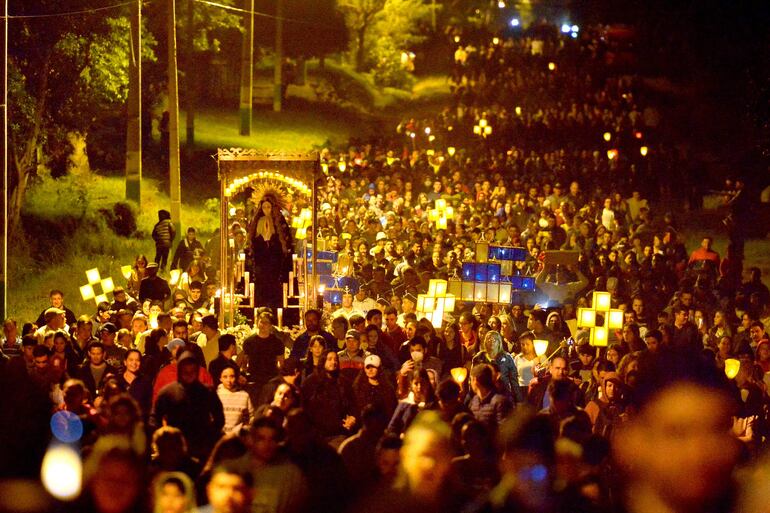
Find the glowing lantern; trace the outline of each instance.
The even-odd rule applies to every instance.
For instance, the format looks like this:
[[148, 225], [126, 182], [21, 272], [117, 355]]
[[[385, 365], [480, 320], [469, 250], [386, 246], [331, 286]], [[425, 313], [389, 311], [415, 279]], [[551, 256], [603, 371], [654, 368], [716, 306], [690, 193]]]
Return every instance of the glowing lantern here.
[[725, 359], [725, 373], [728, 379], [734, 379], [737, 375], [740, 369], [740, 361], [736, 359]]
[[549, 62], [548, 65], [548, 69], [551, 71], [555, 71], [556, 69], [556, 64], [553, 62]]
[[603, 139], [607, 142], [608, 142], [611, 140], [612, 136], [613, 135], [609, 132], [605, 132], [603, 135]]
[[546, 352], [549, 344], [549, 340], [537, 339], [533, 341], [535, 352], [538, 357], [543, 356]]
[[452, 378], [459, 384], [462, 385], [467, 378], [468, 370], [464, 367], [457, 367], [450, 370]]
[[647, 156], [648, 152], [649, 151], [647, 146], [644, 146], [640, 147], [640, 154], [643, 156]]

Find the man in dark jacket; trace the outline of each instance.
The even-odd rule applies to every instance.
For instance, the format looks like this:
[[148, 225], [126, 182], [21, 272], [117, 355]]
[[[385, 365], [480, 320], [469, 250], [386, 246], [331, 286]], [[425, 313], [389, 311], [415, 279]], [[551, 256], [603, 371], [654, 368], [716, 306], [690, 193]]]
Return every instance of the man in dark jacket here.
[[205, 459], [221, 434], [224, 423], [223, 407], [216, 393], [201, 383], [198, 378], [199, 370], [199, 362], [191, 352], [184, 352], [177, 362], [178, 380], [163, 387], [158, 396], [150, 423], [155, 429], [164, 423], [179, 428], [184, 434], [190, 448], [191, 455]]
[[152, 232], [152, 237], [155, 242], [156, 248], [155, 263], [158, 264], [161, 270], [165, 270], [168, 259], [168, 254], [176, 234], [176, 230], [171, 220], [170, 212], [163, 210], [158, 210], [158, 221], [155, 225]]
[[110, 376], [118, 376], [118, 370], [106, 363], [105, 358], [106, 353], [104, 345], [100, 342], [92, 342], [87, 349], [88, 360], [78, 369], [77, 377], [83, 381], [90, 392], [93, 398], [97, 397], [104, 381]]
[[157, 275], [159, 265], [151, 261], [146, 267], [147, 275], [140, 284], [139, 300], [143, 302], [148, 299], [155, 301], [165, 302], [170, 295], [170, 289], [167, 281]]
[[188, 227], [186, 237], [179, 242], [176, 248], [172, 259], [170, 269], [179, 269], [186, 271], [192, 261], [193, 261], [196, 249], [202, 252], [204, 251], [203, 245], [196, 239], [196, 229], [193, 227]]

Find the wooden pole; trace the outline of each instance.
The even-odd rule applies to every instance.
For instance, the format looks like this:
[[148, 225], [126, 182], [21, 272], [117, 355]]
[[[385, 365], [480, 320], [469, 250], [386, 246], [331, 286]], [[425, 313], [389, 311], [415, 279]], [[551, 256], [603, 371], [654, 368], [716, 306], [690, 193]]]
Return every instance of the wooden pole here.
[[175, 0], [168, 0], [168, 92], [169, 132], [169, 174], [171, 209], [171, 220], [175, 226], [178, 234], [182, 237], [181, 222], [181, 195], [180, 172], [179, 131], [179, 109], [177, 63]]
[[197, 90], [194, 70], [195, 66], [194, 51], [195, 30], [194, 23], [194, 8], [195, 0], [187, 0], [187, 41], [185, 41], [187, 66], [185, 72], [186, 142], [186, 148], [194, 148], [195, 144], [195, 107]]
[[254, 0], [244, 0], [244, 8], [250, 11], [243, 16], [244, 32], [242, 43], [241, 70], [240, 103], [239, 115], [240, 119], [240, 135], [250, 135], [251, 131], [253, 100], [253, 81], [254, 25]]
[[282, 88], [283, 40], [283, 0], [277, 0], [276, 7], [276, 23], [275, 46], [274, 79], [274, 84], [273, 107], [274, 112], [280, 112], [282, 108]]
[[141, 38], [141, 0], [137, 0], [131, 6], [130, 31], [129, 85], [128, 89], [127, 108], [126, 157], [125, 165], [126, 185], [126, 199], [134, 201], [141, 206], [142, 151], [141, 103], [142, 105], [141, 60], [142, 43]]

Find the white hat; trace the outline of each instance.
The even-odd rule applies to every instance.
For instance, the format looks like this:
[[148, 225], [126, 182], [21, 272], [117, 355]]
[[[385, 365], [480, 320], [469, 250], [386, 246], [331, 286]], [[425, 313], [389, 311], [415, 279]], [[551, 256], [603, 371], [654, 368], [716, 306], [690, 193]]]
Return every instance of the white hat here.
[[385, 240], [389, 239], [388, 238], [388, 236], [383, 232], [381, 231], [377, 233], [376, 237], [376, 241]]
[[370, 365], [379, 368], [381, 364], [381, 360], [379, 356], [375, 354], [370, 354], [370, 355], [366, 357], [364, 361], [365, 367]]

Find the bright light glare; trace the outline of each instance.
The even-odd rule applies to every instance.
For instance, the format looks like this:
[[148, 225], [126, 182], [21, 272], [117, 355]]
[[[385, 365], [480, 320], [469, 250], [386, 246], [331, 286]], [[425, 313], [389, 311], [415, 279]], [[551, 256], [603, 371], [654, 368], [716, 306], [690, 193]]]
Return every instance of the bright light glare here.
[[498, 2], [498, 6], [500, 9], [504, 9], [506, 6], [505, 2], [502, 0], [501, 0]]
[[576, 32], [572, 32], [571, 35], [572, 38], [575, 39], [578, 37], [578, 33]]
[[574, 32], [578, 32], [579, 30], [579, 29], [578, 25], [572, 25], [571, 27], [571, 31]]
[[70, 500], [76, 498], [80, 493], [82, 482], [82, 463], [77, 452], [69, 446], [63, 445], [56, 445], [49, 448], [42, 462], [41, 479], [44, 486], [51, 495], [60, 500]]
[[563, 25], [562, 23], [561, 29], [562, 33], [568, 33], [571, 31], [571, 27], [568, 23], [564, 23]]
[[520, 24], [520, 20], [517, 18], [512, 18], [510, 21], [510, 25], [513, 27], [518, 27]]

